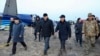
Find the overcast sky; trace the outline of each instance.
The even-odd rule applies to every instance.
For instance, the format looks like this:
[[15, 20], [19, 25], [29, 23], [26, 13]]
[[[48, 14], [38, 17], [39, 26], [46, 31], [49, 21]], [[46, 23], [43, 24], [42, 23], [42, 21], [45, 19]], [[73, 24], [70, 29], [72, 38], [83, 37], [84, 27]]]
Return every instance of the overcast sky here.
[[[41, 16], [42, 16], [43, 13], [48, 13], [50, 18], [53, 20], [59, 20], [59, 16], [62, 14], [65, 14], [66, 16], [66, 20], [75, 20], [79, 17], [83, 18], [83, 19], [87, 18], [87, 13], [91, 12], [97, 16], [100, 17], [100, 0], [17, 0], [18, 9], [18, 13], [21, 14], [37, 14]], [[0, 0], [0, 12], [3, 12], [4, 7], [5, 3], [6, 0]]]

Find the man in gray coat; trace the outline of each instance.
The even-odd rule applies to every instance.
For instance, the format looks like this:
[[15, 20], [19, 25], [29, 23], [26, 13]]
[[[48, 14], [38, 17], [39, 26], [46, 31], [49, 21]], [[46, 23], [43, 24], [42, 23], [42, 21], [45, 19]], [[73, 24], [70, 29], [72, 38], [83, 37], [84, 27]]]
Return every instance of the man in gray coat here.
[[12, 54], [10, 55], [15, 55], [16, 53], [16, 46], [19, 41], [23, 46], [25, 49], [26, 50], [27, 50], [27, 46], [24, 41], [24, 26], [21, 22], [17, 16], [15, 19], [14, 17], [14, 22], [12, 34], [13, 41]]

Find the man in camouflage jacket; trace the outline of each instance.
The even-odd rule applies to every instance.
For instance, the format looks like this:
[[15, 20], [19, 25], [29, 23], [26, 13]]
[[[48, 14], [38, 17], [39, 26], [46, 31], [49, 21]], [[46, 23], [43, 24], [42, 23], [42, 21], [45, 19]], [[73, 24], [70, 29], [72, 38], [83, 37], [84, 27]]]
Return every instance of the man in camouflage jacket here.
[[88, 54], [91, 47], [95, 47], [95, 36], [98, 36], [99, 32], [99, 30], [98, 26], [97, 21], [94, 20], [92, 15], [88, 15], [88, 19], [84, 22], [83, 27], [83, 32], [85, 36], [85, 52]]

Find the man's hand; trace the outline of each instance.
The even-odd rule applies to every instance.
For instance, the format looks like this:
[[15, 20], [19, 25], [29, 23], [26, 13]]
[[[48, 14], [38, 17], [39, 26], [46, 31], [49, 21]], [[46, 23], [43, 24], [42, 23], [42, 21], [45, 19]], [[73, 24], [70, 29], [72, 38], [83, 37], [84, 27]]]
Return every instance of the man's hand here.
[[97, 37], [99, 34], [96, 34]]
[[82, 31], [82, 34], [84, 34], [84, 31]]
[[72, 37], [67, 37], [70, 39]]
[[71, 38], [72, 37], [68, 37], [69, 41]]
[[54, 34], [54, 38], [55, 40], [58, 36], [57, 37], [58, 33], [59, 32], [55, 32]]
[[20, 35], [19, 37], [21, 38], [23, 36]]
[[37, 32], [38, 35], [41, 33]]

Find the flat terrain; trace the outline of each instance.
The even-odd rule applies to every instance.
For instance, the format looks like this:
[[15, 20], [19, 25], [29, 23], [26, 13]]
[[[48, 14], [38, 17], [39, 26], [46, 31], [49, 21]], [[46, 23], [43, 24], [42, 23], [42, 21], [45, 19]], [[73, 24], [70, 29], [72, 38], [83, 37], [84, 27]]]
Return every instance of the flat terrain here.
[[[23, 46], [20, 45], [20, 43], [18, 43], [17, 48], [17, 52], [15, 56], [42, 56], [43, 55], [44, 41], [38, 42], [38, 40], [36, 41], [34, 41], [34, 35], [32, 34], [34, 30], [32, 28], [26, 27], [25, 28], [25, 41], [28, 46], [28, 50], [26, 52], [23, 47]], [[85, 56], [84, 53], [84, 44], [83, 47], [81, 47], [75, 42], [75, 38], [73, 26], [72, 27], [72, 34], [73, 32], [71, 39], [67, 40], [66, 43], [66, 48], [67, 52], [60, 56]], [[0, 56], [9, 56], [10, 53], [11, 55], [12, 46], [12, 41], [11, 44], [9, 47], [4, 47], [4, 46], [6, 42], [8, 37], [8, 33], [10, 32], [7, 31], [0, 31]], [[51, 37], [50, 44], [51, 47], [49, 51], [48, 52], [48, 56], [57, 56], [61, 53], [59, 51], [60, 47], [60, 43], [58, 38], [55, 38]], [[86, 56], [100, 56], [100, 39], [99, 39], [96, 44], [96, 47], [95, 48], [91, 48], [91, 53], [90, 51], [89, 55]], [[83, 38], [84, 40], [84, 35]]]

